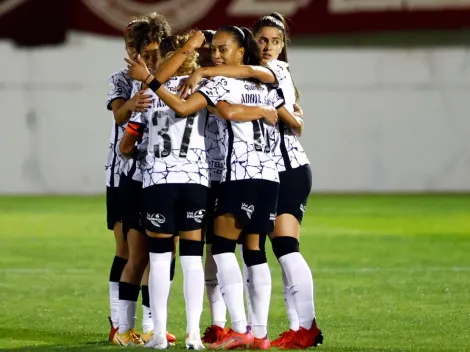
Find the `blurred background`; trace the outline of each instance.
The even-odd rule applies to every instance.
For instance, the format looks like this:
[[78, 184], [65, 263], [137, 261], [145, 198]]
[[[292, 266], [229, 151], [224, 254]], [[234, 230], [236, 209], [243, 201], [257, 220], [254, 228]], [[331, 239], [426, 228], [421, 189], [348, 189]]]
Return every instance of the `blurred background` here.
[[305, 112], [306, 128], [302, 141], [313, 165], [314, 176], [313, 191], [323, 192], [466, 191], [470, 190], [470, 98], [470, 58], [467, 44], [470, 37], [462, 28], [470, 27], [470, 0], [179, 0], [163, 1], [141, 0], [5, 0], [0, 3], [0, 49], [2, 60], [0, 68], [0, 110], [6, 128], [0, 141], [2, 173], [0, 180], [0, 194], [95, 194], [104, 192], [104, 167], [113, 115], [105, 109], [108, 76], [123, 67], [125, 53], [122, 31], [132, 16], [155, 11], [166, 16], [175, 31], [187, 28], [214, 29], [227, 24], [250, 26], [256, 19], [273, 11], [281, 12], [290, 19], [292, 44], [289, 50], [289, 58], [294, 79], [301, 92], [301, 105]]

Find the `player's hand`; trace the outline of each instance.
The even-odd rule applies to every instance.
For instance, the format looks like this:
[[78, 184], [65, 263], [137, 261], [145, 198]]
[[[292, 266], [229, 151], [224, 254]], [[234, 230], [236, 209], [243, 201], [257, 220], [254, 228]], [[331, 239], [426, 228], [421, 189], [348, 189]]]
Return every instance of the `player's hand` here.
[[187, 50], [193, 51], [202, 47], [204, 43], [205, 39], [205, 37], [202, 31], [196, 31], [188, 40], [184, 45], [182, 49]]
[[147, 67], [140, 55], [139, 54], [134, 62], [130, 59], [126, 58], [124, 59], [128, 65], [127, 67], [128, 71], [128, 76], [133, 79], [143, 82], [150, 74], [150, 72]]
[[303, 111], [300, 106], [296, 103], [295, 103], [293, 107], [294, 107], [294, 115], [299, 116], [297, 117], [303, 118], [304, 114]]
[[262, 106], [261, 108], [262, 112], [262, 116], [266, 121], [267, 123], [271, 125], [275, 125], [278, 119], [278, 116], [277, 111], [274, 107], [270, 106]]
[[146, 92], [143, 90], [141, 90], [135, 94], [130, 100], [128, 100], [130, 110], [132, 111], [139, 112], [146, 112], [151, 106], [152, 100], [152, 96], [147, 94], [143, 94]]
[[301, 127], [300, 128], [292, 129], [291, 130], [293, 134], [297, 136], [301, 136], [304, 128], [304, 123], [302, 118], [298, 117], [297, 113], [293, 112], [295, 113], [293, 114], [297, 119]]
[[201, 72], [198, 68], [198, 70], [194, 71], [184, 82], [181, 87], [180, 93], [182, 98], [185, 99], [195, 91], [198, 84], [201, 80], [203, 77]]

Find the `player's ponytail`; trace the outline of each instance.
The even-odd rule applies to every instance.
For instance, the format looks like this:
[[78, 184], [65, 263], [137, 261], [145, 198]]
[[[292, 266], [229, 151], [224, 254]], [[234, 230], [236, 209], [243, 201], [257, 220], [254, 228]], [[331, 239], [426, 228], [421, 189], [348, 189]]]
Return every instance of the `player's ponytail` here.
[[246, 27], [242, 27], [241, 29], [244, 35], [244, 41], [243, 45], [245, 49], [244, 60], [243, 60], [245, 65], [260, 65], [260, 55], [258, 46], [252, 32]]

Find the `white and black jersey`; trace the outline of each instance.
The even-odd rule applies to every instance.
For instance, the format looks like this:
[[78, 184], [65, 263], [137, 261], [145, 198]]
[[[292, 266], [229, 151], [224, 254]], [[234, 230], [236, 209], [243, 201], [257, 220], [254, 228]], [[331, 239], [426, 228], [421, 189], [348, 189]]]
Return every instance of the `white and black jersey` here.
[[225, 163], [224, 157], [221, 150], [224, 150], [224, 135], [220, 133], [219, 127], [220, 119], [215, 115], [210, 112], [207, 119], [207, 123], [205, 131], [206, 145], [206, 152], [209, 166], [210, 176], [210, 181], [213, 182], [217, 182], [217, 183], [221, 181]]
[[[288, 127], [281, 121], [279, 121], [272, 139], [273, 157], [276, 163], [277, 170], [280, 172], [309, 164], [308, 158], [298, 139]], [[285, 101], [285, 105], [288, 111], [292, 113], [294, 110], [294, 104], [296, 103], [295, 88], [291, 75], [288, 69], [288, 63], [277, 60], [273, 60], [267, 65], [274, 73], [278, 82], [278, 89], [282, 90], [282, 95]]]
[[[130, 159], [124, 159], [122, 163], [122, 167], [121, 169], [123, 174], [131, 177], [135, 181], [142, 182], [143, 178], [142, 174], [145, 167], [145, 159], [147, 151], [148, 139], [148, 131], [147, 126], [143, 131], [142, 135], [136, 143], [137, 148], [137, 152], [135, 156]], [[142, 89], [142, 82], [133, 80], [131, 96], [132, 98], [136, 93]], [[127, 123], [124, 125], [127, 126]]]
[[[222, 154], [225, 158], [225, 167], [222, 176], [222, 182], [239, 180], [256, 179], [279, 182], [278, 174], [275, 163], [272, 157], [269, 135], [273, 133], [274, 128], [265, 123], [262, 119], [249, 122], [232, 122], [219, 119], [219, 130], [224, 139], [223, 143], [219, 143]], [[199, 91], [206, 99], [209, 105], [214, 106], [220, 101], [225, 101], [232, 104], [241, 104], [249, 106], [258, 106], [269, 105], [279, 108], [284, 104], [283, 99], [277, 95], [275, 90], [270, 92], [266, 85], [247, 80], [236, 79], [221, 77], [215, 77], [206, 83]]]
[[[209, 186], [209, 169], [206, 156], [206, 143], [204, 133], [208, 112], [204, 109], [186, 117], [180, 117], [152, 92], [148, 90], [149, 94], [153, 95], [152, 107], [146, 113], [134, 113], [130, 123], [139, 125], [141, 128], [148, 127], [148, 144], [143, 175], [143, 188], [159, 184], [175, 183], [194, 184]], [[170, 91], [176, 93], [178, 88], [187, 77], [173, 77], [163, 86]]]
[[[123, 159], [119, 151], [119, 143], [123, 136], [126, 124], [121, 126], [117, 124], [113, 117], [111, 131], [109, 148], [107, 156], [105, 168], [106, 178], [106, 187], [118, 187], [120, 175], [125, 163], [125, 159]], [[124, 69], [114, 73], [109, 77], [108, 82], [107, 109], [112, 111], [111, 104], [114, 100], [119, 99], [127, 100], [130, 99], [132, 91], [132, 80], [127, 75], [127, 70]]]

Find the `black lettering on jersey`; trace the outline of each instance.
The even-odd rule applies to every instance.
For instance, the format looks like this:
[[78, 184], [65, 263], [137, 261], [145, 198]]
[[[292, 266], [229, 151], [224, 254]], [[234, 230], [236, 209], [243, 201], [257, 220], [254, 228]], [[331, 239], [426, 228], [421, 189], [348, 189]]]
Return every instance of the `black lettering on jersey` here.
[[241, 99], [241, 104], [256, 104], [261, 105], [262, 103], [260, 94], [242, 94]]
[[263, 90], [264, 88], [264, 86], [253, 84], [249, 85], [251, 84], [247, 84], [243, 87], [247, 90], [250, 91], [259, 90]]
[[[260, 152], [269, 153], [271, 149], [270, 146], [269, 136], [267, 136], [267, 131], [264, 127], [264, 123], [260, 120], [254, 120], [256, 121], [252, 121], [253, 125], [253, 132], [254, 146], [256, 151]], [[264, 141], [267, 141], [267, 144], [264, 143]]]
[[157, 108], [163, 108], [168, 106], [160, 99], [158, 99], [157, 102], [158, 103], [154, 106]]
[[[171, 141], [171, 139], [168, 133], [169, 129], [169, 120], [167, 117], [165, 125], [159, 132], [158, 130], [158, 135], [162, 138], [163, 142], [163, 150], [162, 150], [160, 145], [154, 145], [154, 153], [155, 157], [159, 158], [163, 158], [169, 156], [172, 150]], [[160, 114], [156, 111], [153, 115], [152, 119], [152, 123], [155, 125]]]
[[179, 157], [182, 158], [186, 158], [188, 149], [189, 148], [190, 140], [196, 114], [196, 113], [193, 114], [186, 117], [186, 122], [185, 129], [183, 134], [182, 143], [180, 149]]

